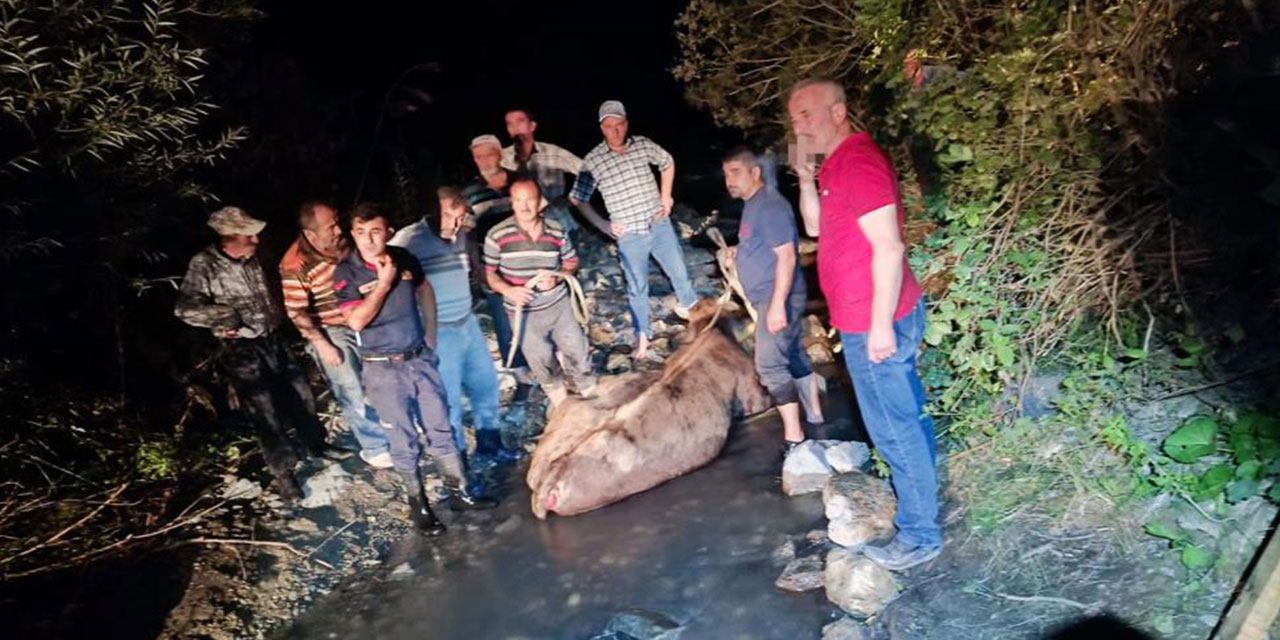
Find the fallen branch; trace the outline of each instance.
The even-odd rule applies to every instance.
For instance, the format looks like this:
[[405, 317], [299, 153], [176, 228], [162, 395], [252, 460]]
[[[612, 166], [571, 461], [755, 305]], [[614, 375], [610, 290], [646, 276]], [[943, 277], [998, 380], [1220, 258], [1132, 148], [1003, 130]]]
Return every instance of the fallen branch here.
[[216, 538], [209, 538], [199, 537], [178, 542], [174, 546], [180, 546], [188, 544], [219, 545], [231, 545], [260, 546], [284, 549], [295, 555], [304, 559], [308, 559], [333, 571], [334, 566], [320, 559], [312, 557], [310, 553], [303, 552], [287, 542], [244, 539]]
[[1219, 381], [1190, 387], [1160, 396], [1146, 402], [1153, 403], [1196, 393], [1210, 389], [1231, 384], [1240, 380], [1275, 368], [1280, 365], [1280, 361], [1253, 369]]
[[1084, 611], [1092, 611], [1096, 609], [1099, 603], [1095, 603], [1087, 605], [1076, 601], [1064, 598], [1043, 596], [1019, 596], [998, 592], [993, 592], [993, 595], [1012, 601], [1023, 602], [1030, 602], [1052, 604], [1057, 604], [1074, 607]]

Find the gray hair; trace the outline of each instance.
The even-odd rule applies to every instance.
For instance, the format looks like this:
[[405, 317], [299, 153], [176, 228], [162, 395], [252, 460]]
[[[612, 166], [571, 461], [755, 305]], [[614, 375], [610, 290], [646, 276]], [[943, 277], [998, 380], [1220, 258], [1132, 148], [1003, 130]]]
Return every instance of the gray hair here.
[[829, 78], [823, 77], [812, 77], [810, 78], [802, 79], [793, 86], [788, 95], [792, 96], [799, 91], [814, 86], [821, 86], [826, 88], [831, 99], [828, 104], [846, 103], [847, 99], [845, 91], [839, 83]]

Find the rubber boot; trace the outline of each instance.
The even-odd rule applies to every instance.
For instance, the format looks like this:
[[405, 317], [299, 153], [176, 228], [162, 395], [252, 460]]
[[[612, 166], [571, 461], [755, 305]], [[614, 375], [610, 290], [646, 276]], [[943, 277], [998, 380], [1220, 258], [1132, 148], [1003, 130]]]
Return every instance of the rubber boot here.
[[432, 510], [419, 474], [415, 472], [401, 473], [405, 483], [408, 500], [410, 519], [416, 529], [424, 536], [433, 537], [443, 534], [446, 530], [444, 524], [440, 522]]
[[489, 458], [500, 464], [510, 464], [518, 459], [516, 452], [506, 448], [503, 443], [501, 432], [497, 429], [476, 429], [475, 433], [476, 439], [476, 445], [475, 456]]
[[491, 498], [481, 497], [472, 494], [469, 490], [464, 460], [459, 452], [433, 458], [450, 494], [449, 503], [450, 508], [455, 511], [492, 509], [497, 506], [497, 501]]
[[294, 474], [289, 472], [274, 475], [272, 483], [272, 487], [286, 505], [293, 506], [304, 497], [304, 493], [301, 488]]

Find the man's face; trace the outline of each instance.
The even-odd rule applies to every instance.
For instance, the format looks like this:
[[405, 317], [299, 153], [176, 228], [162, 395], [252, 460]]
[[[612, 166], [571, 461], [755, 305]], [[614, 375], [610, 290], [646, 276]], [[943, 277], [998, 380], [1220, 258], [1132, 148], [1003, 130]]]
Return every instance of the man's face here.
[[838, 134], [840, 123], [835, 116], [844, 114], [844, 106], [833, 102], [830, 89], [821, 85], [811, 85], [796, 91], [788, 101], [788, 110], [792, 128], [803, 153], [824, 153]]
[[457, 230], [460, 227], [466, 214], [466, 209], [464, 204], [453, 198], [445, 198], [439, 200], [441, 216], [441, 229]]
[[611, 116], [606, 118], [600, 124], [600, 128], [608, 145], [612, 147], [622, 147], [626, 140], [628, 129], [628, 120], [624, 117], [615, 117]]
[[480, 174], [487, 177], [500, 171], [501, 149], [495, 145], [489, 144], [484, 144], [471, 149], [473, 159]]
[[745, 199], [759, 187], [761, 172], [759, 167], [752, 166], [740, 160], [732, 160], [723, 164], [726, 188], [730, 196], [737, 199]]
[[303, 234], [316, 250], [325, 253], [332, 251], [340, 246], [342, 238], [342, 233], [338, 221], [338, 213], [330, 207], [322, 205], [315, 208], [314, 229], [304, 229]]
[[540, 208], [541, 196], [535, 183], [527, 181], [522, 181], [511, 185], [510, 195], [513, 212], [519, 224], [528, 225], [535, 221], [540, 215]]
[[362, 256], [367, 260], [371, 260], [380, 256], [385, 253], [387, 242], [391, 235], [391, 230], [385, 218], [377, 217], [371, 220], [354, 219], [352, 225], [352, 235], [356, 245]]
[[224, 253], [233, 258], [246, 258], [254, 254], [259, 243], [259, 239], [257, 235], [247, 235], [237, 234], [222, 237], [221, 244]]
[[526, 112], [517, 110], [506, 113], [505, 119], [506, 129], [510, 137], [514, 140], [518, 140], [526, 138], [532, 138], [536, 127], [536, 122], [531, 120]]

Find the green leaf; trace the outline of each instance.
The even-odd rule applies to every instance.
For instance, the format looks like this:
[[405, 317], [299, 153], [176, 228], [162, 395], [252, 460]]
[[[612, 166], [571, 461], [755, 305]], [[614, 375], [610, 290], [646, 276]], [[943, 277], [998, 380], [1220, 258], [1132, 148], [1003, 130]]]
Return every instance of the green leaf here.
[[1125, 350], [1125, 357], [1135, 360], [1141, 360], [1146, 358], [1148, 354], [1146, 350], [1139, 348], [1129, 348]]
[[1181, 550], [1181, 561], [1188, 569], [1196, 569], [1206, 566], [1209, 562], [1209, 554], [1198, 546], [1187, 546]]
[[943, 338], [951, 332], [951, 321], [943, 321], [941, 322], [929, 322], [926, 329], [924, 339], [931, 346], [937, 346], [942, 343]]
[[1235, 478], [1239, 480], [1247, 480], [1251, 479], [1256, 480], [1261, 479], [1263, 466], [1262, 463], [1256, 460], [1249, 460], [1239, 465], [1235, 472]]
[[1275, 502], [1280, 502], [1280, 482], [1272, 486], [1268, 493], [1268, 497]]
[[1258, 455], [1257, 438], [1250, 432], [1233, 430], [1229, 437], [1229, 444], [1235, 459], [1238, 463], [1242, 463], [1246, 461], [1257, 459]]
[[1241, 416], [1233, 426], [1233, 432], [1237, 430], [1245, 431], [1255, 433], [1262, 436], [1270, 436], [1275, 437], [1280, 436], [1280, 420], [1277, 420], [1275, 416], [1256, 411], [1247, 413]]
[[1190, 419], [1170, 435], [1164, 442], [1164, 450], [1172, 459], [1185, 463], [1190, 463], [1215, 451], [1215, 442], [1218, 434], [1219, 426], [1218, 422], [1211, 418], [1200, 416]]
[[1184, 539], [1185, 535], [1181, 532], [1170, 526], [1161, 522], [1156, 521], [1147, 523], [1144, 528], [1147, 533], [1154, 537], [1176, 542]]
[[1260, 486], [1260, 482], [1256, 479], [1242, 479], [1231, 483], [1226, 490], [1226, 497], [1229, 502], [1235, 503], [1240, 502], [1254, 496], [1258, 493]]
[[1205, 500], [1213, 497], [1220, 493], [1233, 479], [1231, 464], [1221, 463], [1210, 468], [1200, 477], [1196, 491], [1195, 500]]

